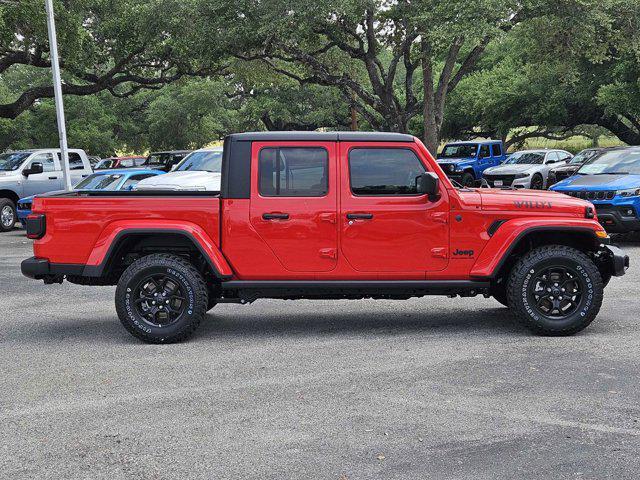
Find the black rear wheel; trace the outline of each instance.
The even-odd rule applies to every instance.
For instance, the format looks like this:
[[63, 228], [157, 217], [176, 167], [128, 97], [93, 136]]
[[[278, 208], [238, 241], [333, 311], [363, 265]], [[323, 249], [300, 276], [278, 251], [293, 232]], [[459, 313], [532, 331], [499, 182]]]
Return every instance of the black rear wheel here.
[[181, 257], [164, 254], [153, 254], [137, 260], [127, 268], [120, 278], [116, 291], [116, 307], [119, 318], [127, 330], [139, 339], [149, 343], [171, 343], [185, 339], [195, 331], [207, 310], [208, 296], [206, 284], [200, 272], [190, 263]]
[[571, 247], [556, 245], [536, 248], [527, 254], [516, 263], [510, 275], [507, 289], [508, 303], [523, 323], [534, 332], [547, 335], [570, 335], [578, 332], [585, 328], [594, 320], [601, 306], [604, 286], [600, 273], [590, 258], [583, 253]]

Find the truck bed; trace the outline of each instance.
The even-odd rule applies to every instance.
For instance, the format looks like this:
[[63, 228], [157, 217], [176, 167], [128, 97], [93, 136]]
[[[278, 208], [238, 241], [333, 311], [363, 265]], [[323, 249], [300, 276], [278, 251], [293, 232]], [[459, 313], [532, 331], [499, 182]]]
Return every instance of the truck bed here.
[[[46, 214], [46, 235], [33, 245], [35, 257], [46, 258], [56, 263], [73, 264], [98, 265], [109, 246], [120, 231], [128, 228], [156, 230], [170, 230], [173, 222], [187, 223], [192, 226], [194, 232], [205, 232], [211, 242], [217, 246], [219, 242], [220, 199], [216, 192], [178, 192], [168, 191], [146, 192], [125, 191], [113, 192], [98, 191], [94, 192], [70, 192], [35, 197], [32, 209], [34, 214]], [[49, 258], [54, 252], [55, 258]]]

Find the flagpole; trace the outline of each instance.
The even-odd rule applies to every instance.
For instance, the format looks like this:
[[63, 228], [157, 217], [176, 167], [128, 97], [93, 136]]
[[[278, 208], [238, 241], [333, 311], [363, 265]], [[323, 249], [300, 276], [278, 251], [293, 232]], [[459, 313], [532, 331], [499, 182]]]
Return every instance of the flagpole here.
[[68, 156], [67, 139], [63, 100], [59, 62], [56, 30], [52, 0], [45, 0], [47, 19], [48, 34], [50, 47], [50, 55], [53, 79], [57, 123], [61, 153], [61, 158], [64, 188], [68, 191], [72, 189]]

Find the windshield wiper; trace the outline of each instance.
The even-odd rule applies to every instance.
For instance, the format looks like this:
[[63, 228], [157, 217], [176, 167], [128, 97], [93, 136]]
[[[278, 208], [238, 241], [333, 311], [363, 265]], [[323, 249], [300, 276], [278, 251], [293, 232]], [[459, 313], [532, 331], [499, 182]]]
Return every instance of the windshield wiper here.
[[614, 174], [623, 175], [627, 175], [630, 173], [628, 172], [599, 172], [594, 174], [595, 175], [616, 175]]

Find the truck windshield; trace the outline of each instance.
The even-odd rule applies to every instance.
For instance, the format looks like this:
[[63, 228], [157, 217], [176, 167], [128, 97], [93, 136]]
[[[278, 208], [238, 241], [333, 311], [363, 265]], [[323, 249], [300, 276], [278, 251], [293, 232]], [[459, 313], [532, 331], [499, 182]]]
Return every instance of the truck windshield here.
[[516, 152], [509, 157], [503, 164], [542, 164], [545, 156], [544, 153], [534, 152]]
[[198, 152], [193, 152], [183, 159], [181, 163], [177, 166], [176, 171], [203, 171], [220, 173], [222, 164], [222, 151], [202, 151]]
[[0, 154], [0, 171], [12, 171], [17, 170], [30, 154], [30, 152], [14, 152], [10, 153]]
[[123, 175], [121, 174], [95, 174], [86, 178], [76, 185], [75, 190], [116, 190], [117, 187]]
[[640, 174], [640, 150], [621, 150], [608, 152], [593, 158], [581, 167], [577, 173], [582, 174]]
[[475, 157], [478, 149], [478, 144], [457, 144], [453, 145], [446, 145], [443, 149], [438, 158], [462, 158]]

